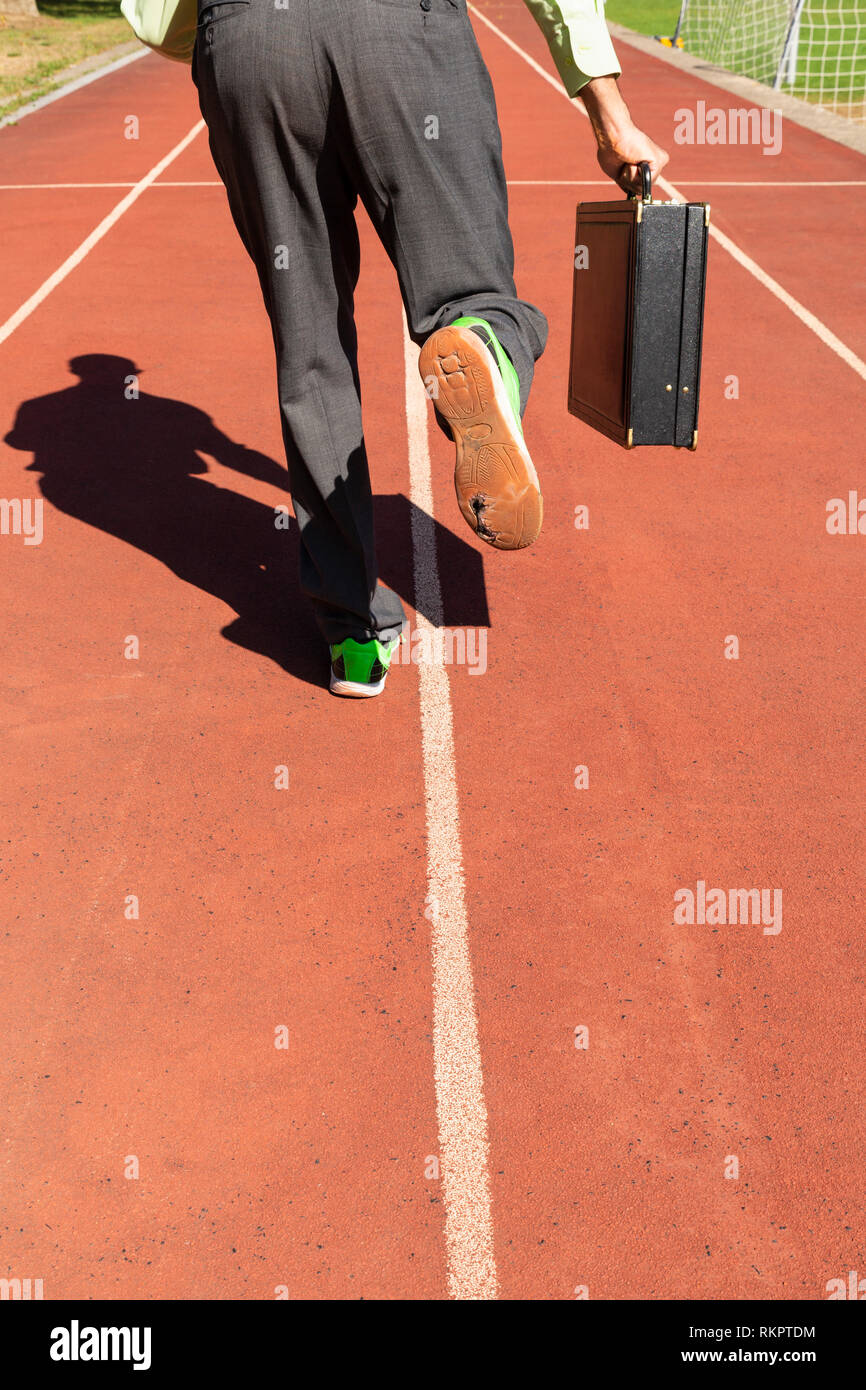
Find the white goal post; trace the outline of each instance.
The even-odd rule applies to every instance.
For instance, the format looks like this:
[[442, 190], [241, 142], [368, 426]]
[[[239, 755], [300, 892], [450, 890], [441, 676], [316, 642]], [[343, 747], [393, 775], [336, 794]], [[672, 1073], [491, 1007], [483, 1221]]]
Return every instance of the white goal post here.
[[866, 121], [866, 0], [683, 0], [673, 41], [681, 40], [685, 49], [717, 66], [744, 75], [860, 122]]

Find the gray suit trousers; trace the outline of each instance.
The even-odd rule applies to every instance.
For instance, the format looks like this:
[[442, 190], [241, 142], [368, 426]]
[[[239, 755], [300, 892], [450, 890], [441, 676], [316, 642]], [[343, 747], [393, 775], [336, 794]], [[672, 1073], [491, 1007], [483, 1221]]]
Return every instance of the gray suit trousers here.
[[[359, 196], [397, 272], [410, 332], [415, 343], [461, 315], [488, 319], [517, 369], [525, 409], [535, 361], [544, 349], [547, 325], [542, 313], [516, 296], [500, 137], [492, 85], [469, 22], [465, 0], [238, 0], [208, 5], [201, 0], [193, 73], [216, 167], [226, 187], [233, 220], [257, 270], [276, 348], [279, 401], [292, 497], [301, 535], [301, 581], [327, 641], [385, 639], [400, 632], [405, 618], [398, 597], [378, 584], [370, 481], [362, 425], [353, 300], [359, 269], [359, 242], [354, 213]], [[378, 364], [393, 380], [402, 398], [402, 359]]]

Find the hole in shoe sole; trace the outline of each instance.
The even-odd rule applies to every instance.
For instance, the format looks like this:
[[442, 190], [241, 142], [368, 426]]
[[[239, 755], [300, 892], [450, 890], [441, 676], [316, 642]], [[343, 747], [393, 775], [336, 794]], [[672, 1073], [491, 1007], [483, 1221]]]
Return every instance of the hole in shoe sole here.
[[487, 501], [483, 494], [478, 494], [470, 500], [470, 505], [476, 519], [476, 526], [477, 534], [483, 538], [489, 540], [495, 540], [497, 533], [492, 530], [486, 523], [483, 518], [483, 513], [487, 505]]

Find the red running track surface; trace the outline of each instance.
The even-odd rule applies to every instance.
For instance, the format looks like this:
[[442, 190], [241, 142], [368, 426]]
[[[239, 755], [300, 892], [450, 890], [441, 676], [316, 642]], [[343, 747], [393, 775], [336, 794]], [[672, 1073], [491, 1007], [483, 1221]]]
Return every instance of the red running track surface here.
[[[4, 977], [3, 1273], [44, 1278], [46, 1298], [227, 1298], [440, 1299], [466, 1288], [440, 1148], [430, 910], [430, 762], [417, 666], [396, 666], [383, 699], [358, 705], [327, 695], [327, 657], [295, 584], [296, 537], [272, 524], [286, 498], [268, 324], [201, 133], [0, 345], [2, 497], [45, 499], [43, 543], [0, 536], [4, 603], [2, 644]], [[699, 451], [621, 451], [565, 412], [573, 215], [577, 198], [603, 196], [586, 120], [525, 61], [551, 68], [543, 40], [518, 0], [492, 0], [477, 7], [523, 51], [515, 52], [476, 15], [475, 29], [494, 78], [503, 131], [520, 292], [544, 308], [552, 327], [525, 423], [547, 504], [543, 537], [528, 553], [492, 553], [467, 532], [454, 503], [448, 442], [429, 430], [444, 624], [487, 634], [487, 672], [447, 666], [469, 956], [483, 1087], [457, 1122], [486, 1129], [494, 1275], [482, 1292], [508, 1299], [824, 1298], [827, 1280], [863, 1267], [863, 610], [865, 537], [827, 534], [826, 501], [863, 489], [863, 381], [848, 363], [718, 243], [711, 248]], [[742, 103], [623, 44], [624, 90], [637, 120], [671, 150], [670, 181], [713, 206], [713, 223], [854, 353], [864, 353], [859, 189], [766, 187], [788, 181], [866, 181], [863, 158], [787, 122], [782, 152], [673, 145], [674, 111], [695, 102]], [[15, 313], [199, 118], [187, 71], [147, 55], [0, 132], [0, 216], [6, 264], [0, 321]], [[401, 311], [394, 276], [365, 219], [358, 303], [362, 374], [384, 581], [415, 602]], [[706, 886], [782, 889], [784, 927], [674, 925], [674, 893]], [[82, 387], [68, 361], [96, 353], [105, 379]], [[117, 379], [139, 373], [141, 398], [119, 402]], [[123, 138], [128, 114], [139, 116], [139, 139]]]

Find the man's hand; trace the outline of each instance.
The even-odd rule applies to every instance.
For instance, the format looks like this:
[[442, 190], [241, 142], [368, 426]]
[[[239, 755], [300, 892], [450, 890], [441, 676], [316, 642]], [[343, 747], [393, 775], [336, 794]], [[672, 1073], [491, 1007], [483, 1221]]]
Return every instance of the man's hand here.
[[634, 125], [614, 77], [606, 76], [592, 79], [579, 93], [589, 116], [598, 145], [597, 159], [603, 172], [626, 191], [640, 192], [641, 183], [638, 165], [642, 162], [648, 162], [654, 180], [668, 162], [669, 155]]
[[624, 129], [598, 137], [597, 159], [604, 173], [626, 190], [641, 193], [641, 183], [639, 167], [640, 162], [648, 162], [654, 180], [668, 162], [668, 154], [635, 126], [631, 125]]

